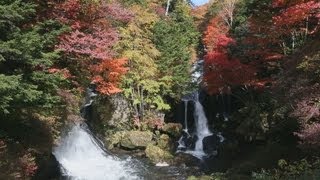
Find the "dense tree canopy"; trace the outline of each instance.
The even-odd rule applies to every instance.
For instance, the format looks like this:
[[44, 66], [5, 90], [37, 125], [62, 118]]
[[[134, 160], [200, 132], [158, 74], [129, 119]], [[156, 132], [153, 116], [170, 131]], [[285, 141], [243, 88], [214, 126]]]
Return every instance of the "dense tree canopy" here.
[[55, 94], [55, 91], [63, 81], [63, 77], [58, 73], [52, 74], [49, 70], [59, 58], [58, 52], [54, 50], [54, 45], [56, 41], [56, 37], [63, 32], [62, 26], [57, 22], [52, 20], [48, 20], [41, 22], [35, 22], [31, 19], [36, 17], [36, 4], [32, 3], [26, 3], [19, 1], [2, 1], [0, 4], [1, 20], [0, 29], [1, 33], [0, 38], [0, 71], [1, 81], [0, 90], [1, 98], [0, 113], [7, 113], [27, 106], [32, 107], [52, 107], [57, 102], [58, 98]]
[[[283, 133], [298, 137], [301, 141], [300, 145], [306, 148], [314, 149], [319, 147], [320, 128], [319, 91], [320, 64], [319, 59], [320, 0], [218, 0], [198, 8], [193, 6], [190, 0], [13, 0], [1, 0], [0, 5], [0, 147], [3, 143], [2, 138], [24, 139], [25, 134], [20, 133], [20, 126], [31, 131], [26, 134], [33, 134], [32, 130], [40, 129], [53, 134], [49, 137], [58, 135], [57, 130], [65, 121], [78, 119], [71, 115], [71, 111], [78, 112], [76, 102], [84, 96], [84, 89], [93, 84], [100, 97], [105, 100], [118, 93], [129, 103], [130, 127], [151, 121], [155, 129], [160, 129], [163, 124], [163, 114], [173, 115], [172, 106], [180, 102], [182, 97], [197, 88], [204, 90], [210, 95], [221, 95], [222, 103], [225, 107], [224, 97], [234, 94], [236, 104], [234, 108], [237, 119], [230, 121], [233, 127], [239, 126], [235, 132], [251, 140], [269, 135], [268, 128], [280, 133], [275, 139], [279, 138]], [[35, 160], [29, 152], [22, 154], [19, 162], [25, 162], [24, 158], [31, 159], [22, 168], [27, 176], [33, 175], [37, 169]], [[199, 60], [203, 60], [203, 79], [198, 88], [192, 80], [192, 66]], [[293, 130], [283, 130], [274, 126], [296, 119], [298, 126]], [[266, 94], [272, 94], [272, 98], [265, 98]]]
[[191, 62], [194, 51], [195, 47], [197, 44], [199, 35], [196, 29], [192, 18], [190, 15], [190, 7], [183, 3], [178, 3], [175, 8], [175, 10], [169, 15], [173, 18], [165, 20], [161, 20], [155, 24], [154, 29], [154, 34], [153, 40], [157, 47], [161, 53], [161, 57], [156, 62], [159, 68], [160, 73], [165, 79], [170, 80], [171, 83], [166, 83], [169, 89], [166, 91], [167, 95], [168, 95], [174, 98], [179, 98], [182, 94], [186, 92], [187, 88], [190, 83], [190, 73], [192, 61]]

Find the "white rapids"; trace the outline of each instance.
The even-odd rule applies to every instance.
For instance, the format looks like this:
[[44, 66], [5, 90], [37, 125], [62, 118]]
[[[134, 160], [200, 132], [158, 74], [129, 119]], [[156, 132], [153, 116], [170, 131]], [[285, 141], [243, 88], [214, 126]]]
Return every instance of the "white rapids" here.
[[107, 154], [100, 142], [90, 134], [90, 132], [86, 125], [75, 124], [72, 128], [61, 140], [58, 146], [54, 148], [53, 154], [54, 154], [61, 167], [62, 175], [67, 177], [67, 179], [76, 180], [130, 180], [141, 179], [135, 175], [136, 170], [129, 166], [130, 158], [126, 160], [121, 160], [118, 158]]

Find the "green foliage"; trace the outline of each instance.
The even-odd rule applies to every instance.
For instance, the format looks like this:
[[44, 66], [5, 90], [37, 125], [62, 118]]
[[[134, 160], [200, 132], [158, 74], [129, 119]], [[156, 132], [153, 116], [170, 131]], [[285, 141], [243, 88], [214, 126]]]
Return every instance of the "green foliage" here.
[[13, 1], [15, 0], [5, 0], [0, 2], [0, 38], [1, 40], [9, 38], [10, 34], [15, 31], [19, 30], [19, 27], [29, 18], [35, 13], [35, 5], [30, 3], [26, 3], [22, 2], [19, 0]]
[[167, 110], [171, 108], [166, 101], [166, 97], [173, 97], [178, 99], [186, 90], [190, 82], [190, 69], [192, 51], [198, 40], [199, 35], [195, 28], [190, 12], [190, 8], [184, 3], [180, 2], [175, 4], [175, 10], [170, 14], [170, 18], [166, 20], [160, 20], [157, 14], [153, 13], [148, 7], [143, 7], [136, 5], [132, 6], [131, 10], [135, 12], [135, 19], [129, 23], [127, 27], [120, 28], [121, 38], [118, 48], [123, 56], [129, 58], [129, 70], [123, 81], [123, 87], [126, 97], [130, 99], [137, 115], [143, 118], [144, 110]]
[[18, 76], [6, 76], [2, 74], [0, 74], [0, 83], [1, 81], [0, 88], [0, 103], [1, 101], [0, 107], [0, 111], [5, 113], [9, 113], [8, 109], [7, 108], [9, 107], [10, 103], [13, 99], [13, 97], [15, 94], [15, 90], [18, 89], [19, 85], [19, 80], [22, 78]]
[[128, 62], [129, 70], [123, 81], [123, 88], [125, 96], [131, 100], [132, 104], [135, 108], [136, 114], [143, 117], [145, 107], [148, 110], [152, 109], [163, 110], [167, 110], [171, 107], [163, 100], [163, 89], [166, 85], [166, 79], [161, 77], [159, 74], [158, 67], [155, 61], [160, 57], [160, 53], [151, 40], [152, 31], [151, 30], [158, 19], [157, 15], [148, 10], [138, 6], [135, 6], [131, 9], [136, 13], [136, 18], [128, 24], [128, 27], [124, 28], [120, 28], [121, 40], [118, 45], [122, 55], [123, 56], [128, 58]]
[[138, 4], [142, 5], [146, 5], [147, 1], [148, 0], [121, 0], [122, 3], [128, 5]]
[[50, 20], [44, 22], [34, 23], [29, 18], [35, 14], [35, 5], [28, 3], [24, 3], [20, 1], [2, 1], [0, 4], [0, 73], [1, 84], [0, 91], [1, 96], [0, 109], [0, 114], [4, 113], [8, 113], [12, 110], [21, 107], [51, 107], [58, 102], [58, 97], [54, 94], [63, 80], [62, 76], [58, 74], [52, 74], [47, 71], [57, 60], [59, 56], [58, 52], [52, 51], [56, 42], [56, 37], [65, 30], [61, 25], [54, 21]]
[[193, 22], [192, 18], [189, 14], [190, 8], [182, 3], [181, 3], [176, 6], [176, 10], [171, 13], [172, 19], [161, 20], [155, 24], [154, 29], [154, 42], [161, 53], [161, 56], [156, 62], [161, 75], [162, 75], [168, 80], [173, 83], [168, 84], [167, 90], [167, 94], [172, 97], [178, 99], [181, 95], [187, 91], [188, 86], [190, 83], [190, 75], [191, 65], [192, 49], [196, 46], [198, 42], [199, 34], [196, 29]]
[[253, 172], [252, 174], [252, 178], [256, 180], [271, 180], [292, 179], [298, 179], [296, 180], [303, 179], [317, 179], [320, 177], [319, 174], [319, 160], [317, 160], [313, 162], [309, 162], [305, 159], [291, 163], [289, 163], [285, 160], [281, 158], [278, 162], [278, 168], [277, 168], [270, 170], [265, 170], [263, 169], [259, 172]]
[[299, 64], [297, 68], [308, 74], [310, 78], [314, 79], [315, 80], [319, 80], [320, 76], [320, 53], [316, 53], [315, 55], [309, 56], [304, 57], [303, 61]]

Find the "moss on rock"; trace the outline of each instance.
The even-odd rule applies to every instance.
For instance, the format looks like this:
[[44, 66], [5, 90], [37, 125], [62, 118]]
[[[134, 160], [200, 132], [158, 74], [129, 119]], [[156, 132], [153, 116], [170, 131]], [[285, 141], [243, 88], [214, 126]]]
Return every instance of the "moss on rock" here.
[[131, 149], [144, 148], [149, 144], [152, 143], [153, 133], [149, 131], [125, 131], [121, 137], [120, 145], [125, 148]]
[[149, 144], [146, 149], [145, 152], [147, 157], [154, 163], [164, 162], [172, 159], [173, 157], [168, 151], [164, 150], [157, 146], [150, 144]]
[[168, 123], [164, 125], [162, 129], [163, 132], [170, 135], [174, 137], [179, 137], [181, 135], [182, 125], [179, 123]]
[[170, 143], [171, 145], [170, 141], [170, 137], [166, 134], [162, 134], [158, 140], [157, 144], [158, 146], [159, 147], [163, 149], [168, 150], [170, 149]]

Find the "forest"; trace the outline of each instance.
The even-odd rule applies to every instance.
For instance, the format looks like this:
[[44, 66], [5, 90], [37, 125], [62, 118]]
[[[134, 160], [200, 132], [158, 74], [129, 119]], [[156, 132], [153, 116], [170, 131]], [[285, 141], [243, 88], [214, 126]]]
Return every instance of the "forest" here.
[[88, 180], [145, 179], [231, 180], [260, 179], [320, 179], [320, 67], [320, 0], [211, 0], [200, 7], [188, 0], [0, 0], [0, 179], [84, 179]]

